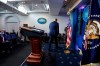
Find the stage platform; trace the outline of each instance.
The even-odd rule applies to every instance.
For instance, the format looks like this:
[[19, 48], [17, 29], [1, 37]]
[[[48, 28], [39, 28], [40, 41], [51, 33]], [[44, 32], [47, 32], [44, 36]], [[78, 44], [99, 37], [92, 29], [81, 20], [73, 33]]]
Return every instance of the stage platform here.
[[[48, 51], [48, 46], [50, 45], [46, 44], [42, 44], [43, 56], [43, 58], [41, 64], [38, 66], [80, 66], [80, 59], [81, 59], [79, 55], [73, 52], [69, 54], [65, 54], [64, 52], [65, 48], [65, 44], [59, 44], [59, 47], [57, 51], [54, 43], [52, 46], [52, 50], [50, 51]], [[32, 64], [27, 64], [26, 60], [26, 58], [24, 62], [23, 60], [23, 63], [19, 66], [36, 66], [38, 65]]]

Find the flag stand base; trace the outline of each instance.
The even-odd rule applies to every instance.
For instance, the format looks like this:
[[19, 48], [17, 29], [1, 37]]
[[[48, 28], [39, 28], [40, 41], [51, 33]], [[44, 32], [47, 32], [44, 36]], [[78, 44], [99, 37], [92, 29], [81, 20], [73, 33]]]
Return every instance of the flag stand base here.
[[65, 55], [66, 54], [70, 54], [71, 51], [69, 49], [65, 49], [67, 50], [64, 50]]

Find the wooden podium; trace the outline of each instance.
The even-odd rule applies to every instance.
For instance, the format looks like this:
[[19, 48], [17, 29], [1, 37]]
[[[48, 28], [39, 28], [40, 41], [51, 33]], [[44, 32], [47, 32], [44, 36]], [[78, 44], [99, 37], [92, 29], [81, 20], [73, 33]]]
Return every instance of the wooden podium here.
[[31, 29], [33, 28], [29, 29], [31, 28], [21, 27], [21, 29], [24, 35], [28, 36], [30, 39], [30, 40], [32, 47], [32, 53], [28, 56], [27, 61], [27, 63], [32, 64], [39, 64], [40, 63], [43, 56], [41, 49], [41, 45], [42, 41], [41, 37], [44, 33], [44, 31], [39, 29], [33, 29], [35, 28]]

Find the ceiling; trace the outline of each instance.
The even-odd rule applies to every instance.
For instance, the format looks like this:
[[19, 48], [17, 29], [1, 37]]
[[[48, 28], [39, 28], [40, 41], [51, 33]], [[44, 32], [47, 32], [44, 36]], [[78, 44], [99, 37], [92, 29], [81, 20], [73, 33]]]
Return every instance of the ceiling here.
[[[69, 10], [78, 2], [79, 2], [79, 3], [87, 0], [7, 0], [7, 3], [6, 4], [1, 2], [0, 3], [0, 7], [3, 7], [1, 8], [0, 9], [0, 11], [7, 10], [8, 10], [15, 13], [22, 15], [36, 12], [47, 12], [51, 14], [52, 15], [60, 15], [61, 14], [66, 15]], [[22, 7], [23, 5], [24, 9], [21, 8], [21, 10], [18, 10], [19, 8], [20, 5]], [[27, 11], [27, 13], [24, 12]]]

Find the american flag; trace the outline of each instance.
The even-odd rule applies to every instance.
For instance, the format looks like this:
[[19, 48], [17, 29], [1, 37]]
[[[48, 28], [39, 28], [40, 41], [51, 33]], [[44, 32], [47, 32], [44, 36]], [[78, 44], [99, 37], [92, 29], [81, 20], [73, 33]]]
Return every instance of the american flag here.
[[67, 32], [67, 36], [66, 47], [67, 48], [70, 46], [71, 42], [72, 37], [71, 39], [72, 30], [71, 26], [69, 26]]

